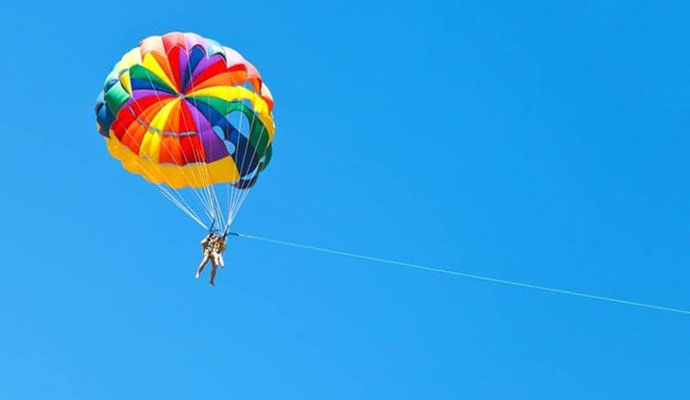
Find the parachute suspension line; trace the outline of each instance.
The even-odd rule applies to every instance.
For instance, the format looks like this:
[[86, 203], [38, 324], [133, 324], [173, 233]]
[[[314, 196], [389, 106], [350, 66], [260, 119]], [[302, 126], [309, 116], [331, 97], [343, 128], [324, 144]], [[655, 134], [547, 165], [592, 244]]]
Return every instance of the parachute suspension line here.
[[[224, 184], [226, 191], [226, 210], [227, 214], [226, 223], [224, 226], [224, 232], [226, 232], [233, 221], [234, 217], [231, 205], [232, 205], [235, 193], [235, 188], [233, 182], [228, 182]], [[238, 134], [234, 144], [230, 139], [230, 143], [234, 145], [234, 151], [236, 155], [239, 141], [239, 137], [241, 134], [241, 128], [242, 118], [239, 121], [239, 128], [237, 128]], [[228, 113], [225, 117], [228, 121], [230, 125], [234, 128], [235, 126], [231, 118], [233, 113]], [[241, 173], [238, 167], [238, 177]], [[235, 157], [233, 157], [233, 161], [235, 161]]]
[[[179, 192], [173, 188], [180, 198], [184, 203], [184, 204], [172, 194], [168, 188], [164, 185], [159, 183], [154, 183], [155, 187], [161, 192], [161, 194], [167, 198], [176, 206], [201, 226], [206, 229], [206, 225], [203, 223], [199, 217], [194, 211], [186, 202]], [[148, 170], [143, 166], [138, 157], [133, 157], [138, 166], [143, 172]], [[125, 131], [125, 134], [130, 134], [130, 139], [132, 139], [130, 131]]]
[[[249, 194], [249, 192], [253, 189], [253, 185], [243, 189], [237, 188], [237, 190], [241, 192], [238, 193], [238, 199], [236, 199], [232, 207], [233, 218], [241, 207]], [[245, 161], [246, 151], [248, 147], [251, 143], [251, 138], [256, 120], [257, 113], [253, 104], [252, 105], [252, 117], [248, 127], [248, 138], [247, 143], [245, 147], [245, 151], [242, 158], [242, 166], [244, 166]], [[264, 133], [268, 130], [264, 126], [259, 136], [256, 143], [260, 144]], [[259, 174], [258, 167], [261, 160], [257, 160], [257, 170], [255, 173]], [[245, 117], [244, 115], [242, 112], [242, 116]]]
[[225, 186], [226, 192], [226, 203], [227, 217], [226, 221], [225, 230], [226, 232], [228, 230], [233, 220], [233, 216], [230, 207], [231, 204], [232, 190], [233, 187], [231, 183], [225, 183], [224, 188]]
[[[194, 159], [191, 164], [189, 161], [183, 151], [182, 153], [185, 159], [185, 164], [194, 166], [190, 170], [191, 174], [196, 182], [195, 187], [191, 187], [189, 188], [196, 196], [204, 210], [205, 213], [212, 223], [214, 220], [214, 214], [211, 207], [211, 196], [204, 187], [207, 186], [207, 182], [200, 171], [202, 168], [200, 167], [202, 158], [197, 148], [193, 143], [190, 146]], [[199, 133], [198, 124], [195, 120], [194, 123], [195, 133], [199, 139], [199, 143], [203, 146]], [[190, 127], [189, 121], [187, 121], [186, 113], [182, 112], [181, 115], [185, 126]], [[196, 187], [200, 182], [202, 187], [200, 189]], [[191, 105], [186, 104], [185, 107], [191, 107]], [[196, 166], [199, 166], [198, 171], [197, 170]], [[183, 99], [179, 101], [187, 101]]]
[[[211, 199], [212, 210], [214, 217], [214, 222], [218, 225], [223, 225], [224, 213], [215, 189], [215, 186], [211, 178], [208, 167], [208, 163], [204, 163], [203, 168], [206, 181], [205, 189], [206, 189]], [[205, 116], [211, 128], [213, 134], [216, 134], [211, 125], [211, 120], [210, 109], [208, 110], [209, 114]], [[192, 78], [191, 83], [191, 90], [194, 91], [194, 81]], [[213, 150], [214, 142], [210, 142], [212, 152]], [[191, 69], [190, 65], [187, 67]], [[200, 110], [197, 109], [199, 114]]]
[[[233, 113], [229, 113], [227, 117], [232, 127], [237, 130], [236, 139], [234, 145], [234, 151], [235, 155], [233, 158], [238, 171], [238, 182], [241, 178], [241, 165], [237, 163], [237, 159], [236, 156], [239, 152], [239, 141], [242, 134], [242, 125], [243, 119], [238, 116], [238, 122], [236, 127], [232, 119]], [[228, 227], [234, 217], [232, 207], [236, 194], [236, 189], [233, 182], [228, 182], [228, 202], [227, 206], [228, 218]]]
[[157, 183], [156, 186], [166, 198], [167, 198], [175, 205], [179, 208], [203, 228], [208, 230], [208, 228], [194, 212], [189, 208], [183, 205], [175, 198], [168, 193], [167, 190], [163, 190], [163, 186]]
[[[256, 121], [256, 117], [257, 113], [254, 105], [252, 102], [252, 117], [250, 122], [249, 120], [248, 129], [247, 142], [245, 146], [245, 150], [242, 159], [243, 167], [246, 161], [245, 157], [246, 157], [247, 150], [251, 144], [251, 138]], [[244, 201], [253, 187], [253, 185], [243, 189], [239, 189], [238, 198], [233, 205], [233, 210], [236, 214], [242, 205]], [[263, 134], [264, 130], [262, 130], [260, 135], [257, 141], [257, 144], [260, 144], [260, 139]], [[256, 165], [257, 170], [254, 174], [258, 173], [258, 164]]]
[[[233, 182], [228, 182], [225, 186], [227, 190], [227, 202], [226, 206], [228, 215], [224, 231], [227, 231], [235, 218], [235, 214], [232, 206], [234, 203], [238, 190]], [[234, 144], [231, 139], [230, 141], [234, 146], [235, 156], [232, 157], [237, 167], [238, 179], [237, 177], [238, 183], [242, 176], [241, 165], [238, 166], [236, 156], [239, 149], [240, 137], [242, 134], [242, 124], [243, 118], [239, 115], [237, 125], [235, 127], [235, 123], [232, 119], [234, 113], [229, 113], [226, 117], [233, 128], [237, 130], [237, 135]]]
[[[205, 228], [206, 226], [193, 209], [187, 202], [182, 195], [177, 189], [170, 187], [177, 195], [179, 199], [174, 196], [166, 186], [160, 183], [153, 182], [157, 189], [176, 206], [200, 225]], [[137, 156], [133, 158], [142, 172], [147, 172], [147, 167], [146, 169]], [[125, 135], [129, 135], [130, 140], [136, 141], [129, 130], [125, 130]], [[134, 104], [141, 110], [144, 111], [136, 99], [133, 95]], [[159, 175], [160, 173], [160, 167], [156, 164]], [[147, 129], [147, 133], [150, 129], [150, 125]], [[164, 141], [160, 142], [164, 144]], [[156, 95], [158, 100], [157, 93]], [[182, 167], [176, 166], [180, 168]]]
[[[242, 126], [243, 118], [237, 114], [233, 113], [230, 113], [225, 117], [229, 119], [230, 124], [237, 132], [235, 143], [233, 143], [235, 156], [233, 158], [238, 171], [238, 176], [237, 181], [241, 180], [241, 164], [238, 164], [236, 155], [239, 153], [239, 141], [242, 134]], [[227, 224], [224, 229], [228, 229], [234, 218], [233, 206], [238, 190], [233, 182], [228, 182], [227, 185], [228, 194], [227, 213]], [[232, 118], [234, 115], [238, 115], [238, 120], [236, 125]]]
[[613, 297], [598, 295], [523, 282], [467, 273], [424, 265], [387, 259], [309, 245], [294, 242], [263, 237], [241, 233], [229, 233], [233, 236], [280, 245], [347, 257], [368, 261], [392, 265], [407, 268], [476, 280], [493, 283], [558, 294], [566, 296], [583, 298], [605, 302], [630, 306], [649, 310], [670, 312], [678, 314], [690, 315], [690, 310], [670, 307], [656, 304], [639, 302]]
[[[218, 215], [217, 208], [217, 199], [214, 193], [211, 192], [213, 186], [208, 169], [207, 163], [201, 161], [207, 158], [201, 158], [199, 152], [203, 150], [203, 144], [200, 133], [198, 116], [201, 112], [195, 105], [191, 105], [195, 108], [192, 117], [194, 120], [201, 149], [197, 150], [193, 145], [192, 148], [196, 160], [198, 160], [200, 166], [198, 175], [202, 178], [203, 186], [199, 191], [205, 194], [208, 200], [208, 202], [204, 205], [213, 223], [217, 222]], [[190, 92], [194, 92], [194, 86], [193, 71], [191, 70], [191, 66], [188, 62], [187, 66], [187, 70], [189, 74], [191, 87]], [[184, 113], [182, 114], [186, 125], [186, 118]], [[210, 125], [210, 116], [207, 116], [207, 120]], [[208, 57], [208, 53], [204, 56]]]
[[[178, 189], [171, 187], [180, 198], [191, 212], [192, 208], [188, 203]], [[193, 188], [189, 189], [194, 193], [201, 204], [204, 205], [204, 200], [198, 192]], [[175, 162], [174, 164], [179, 172], [184, 176], [186, 175], [184, 169]], [[154, 94], [158, 102], [162, 101], [161, 100], [157, 90], [154, 90]], [[155, 86], [149, 75], [147, 73], [147, 79], [153, 88]], [[172, 154], [163, 139], [161, 142], [169, 153]], [[184, 156], [183, 157], [186, 165], [190, 164], [183, 152], [180, 153]], [[142, 112], [144, 111], [140, 106], [135, 96], [134, 101]], [[184, 113], [181, 113], [186, 126], [190, 126], [187, 123], [186, 118]], [[207, 216], [212, 219], [211, 215], [209, 214], [207, 209], [205, 209]], [[146, 122], [150, 125], [146, 127], [148, 131], [151, 129], [150, 122]], [[157, 170], [160, 174], [160, 166], [156, 163]], [[183, 99], [176, 101], [184, 101]], [[190, 147], [194, 149], [194, 145]], [[176, 133], [179, 135], [179, 132]], [[196, 158], [197, 160], [200, 158]]]
[[[228, 207], [228, 228], [236, 216], [239, 209], [238, 206], [238, 199], [241, 197], [243, 190], [249, 190], [250, 188], [243, 189], [234, 185], [233, 184], [232, 189], [233, 194], [231, 203]], [[235, 159], [235, 163], [239, 166], [240, 175], [238, 178], [238, 183], [243, 179], [241, 175], [244, 169], [244, 165], [247, 147], [249, 146], [250, 142], [253, 120], [248, 122], [247, 131], [247, 143], [243, 152], [242, 153], [242, 158], [239, 165]], [[246, 117], [240, 106], [240, 110], [238, 114], [238, 132], [236, 144], [236, 154], [239, 153], [240, 146], [239, 139], [242, 134], [242, 124]], [[243, 100], [238, 103], [244, 105]]]
[[[196, 197], [200, 204], [204, 205], [205, 203], [205, 199], [192, 187], [188, 188]], [[191, 211], [192, 208], [185, 199], [185, 197], [176, 188], [172, 188], [179, 196]], [[185, 170], [176, 162], [174, 164], [183, 177], [187, 175]], [[184, 153], [185, 152], [181, 152], [185, 163], [185, 165], [190, 165], [190, 159], [189, 161]], [[161, 142], [164, 146], [168, 153], [173, 154], [162, 139]], [[212, 218], [206, 207], [204, 206], [203, 210], [206, 213], [207, 217]], [[189, 126], [186, 120], [185, 113], [181, 113], [186, 126]], [[157, 90], [154, 93], [158, 101], [160, 101]], [[153, 83], [147, 74], [147, 78], [153, 87]], [[199, 159], [195, 154], [195, 161]], [[176, 132], [178, 136], [180, 132]], [[183, 100], [176, 100], [179, 101], [185, 101]], [[194, 146], [191, 147], [194, 149]]]
[[[235, 212], [234, 207], [236, 199], [239, 195], [240, 190], [234, 185], [237, 183], [229, 183], [228, 188], [231, 194], [229, 203], [228, 204], [228, 226], [231, 224], [235, 217]], [[240, 146], [239, 142], [242, 135], [244, 115], [241, 110], [233, 115], [237, 115], [237, 126], [235, 126], [234, 121], [230, 120], [230, 124], [237, 130], [236, 140], [234, 144], [235, 148], [234, 150], [236, 155], [240, 153]], [[242, 163], [238, 163], [238, 158], [235, 155], [234, 159], [239, 175], [237, 181], [238, 183], [242, 178]], [[234, 114], [232, 113], [227, 116], [230, 117]]]
[[[238, 211], [242, 206], [248, 196], [250, 192], [253, 188], [253, 186], [249, 186], [243, 194], [237, 207]], [[252, 114], [252, 119], [250, 123], [250, 136], [253, 131], [256, 121], [257, 113], [255, 110]], [[264, 134], [268, 134], [268, 127], [262, 126], [261, 132], [257, 139], [257, 143], [260, 144]], [[258, 169], [261, 162], [261, 160], [257, 160], [257, 171], [254, 173], [258, 174], [259, 173]], [[265, 158], [265, 152], [264, 155]]]
[[[167, 198], [176, 206], [189, 216], [200, 225], [205, 228], [206, 226], [195, 212], [192, 207], [191, 208], [182, 195], [177, 190], [173, 188], [173, 189], [180, 199], [176, 198], [165, 185], [158, 183], [154, 183], [155, 187]], [[137, 157], [133, 158], [139, 167], [143, 171], [147, 171]], [[160, 167], [158, 167], [158, 171], [160, 174]], [[130, 134], [127, 130], [125, 134]], [[131, 133], [130, 138], [131, 140]]]

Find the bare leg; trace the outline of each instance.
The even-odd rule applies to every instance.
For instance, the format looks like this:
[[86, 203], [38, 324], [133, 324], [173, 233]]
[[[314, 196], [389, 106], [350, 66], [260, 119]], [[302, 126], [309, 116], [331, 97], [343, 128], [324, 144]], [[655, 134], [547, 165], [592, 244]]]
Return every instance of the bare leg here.
[[224, 262], [222, 256], [222, 254], [217, 252], [213, 252], [212, 255], [213, 261], [222, 268], [224, 268]]
[[210, 282], [209, 280], [210, 285], [215, 286], [214, 280], [216, 275], [217, 269], [217, 265], [214, 258], [211, 259], [212, 268], [210, 276]]
[[199, 266], [195, 276], [196, 279], [198, 279], [205, 266], [208, 262], [210, 258], [209, 253], [204, 253], [204, 255], [200, 265]]

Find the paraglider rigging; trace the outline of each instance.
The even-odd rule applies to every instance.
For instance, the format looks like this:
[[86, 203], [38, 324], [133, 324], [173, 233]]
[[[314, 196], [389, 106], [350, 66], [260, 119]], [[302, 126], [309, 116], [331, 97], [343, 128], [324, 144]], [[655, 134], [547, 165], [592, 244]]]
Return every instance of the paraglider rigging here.
[[209, 233], [201, 244], [204, 257], [197, 273], [197, 278], [208, 260], [212, 263], [211, 282], [213, 286], [217, 265], [224, 266], [222, 255], [231, 225], [262, 172], [270, 163], [275, 126], [272, 113], [273, 98], [257, 69], [235, 50], [195, 34], [174, 32], [144, 39], [139, 46], [126, 53], [107, 77], [95, 107], [98, 130], [105, 140], [108, 151], [129, 172], [139, 175], [152, 184], [172, 203]]
[[156, 187], [170, 201], [209, 233], [202, 243], [204, 258], [198, 271], [203, 270], [204, 261], [213, 258], [212, 285], [216, 265], [223, 266], [222, 254], [227, 236], [232, 236], [424, 271], [576, 297], [686, 315], [690, 315], [690, 310], [675, 308], [535, 284], [480, 275], [269, 238], [230, 232], [229, 228], [254, 185], [271, 160], [275, 126], [272, 113], [273, 98], [257, 69], [236, 51], [195, 34], [174, 32], [161, 36], [150, 36], [123, 56], [107, 77], [95, 107], [98, 131], [105, 139], [109, 153], [120, 162], [125, 170], [141, 176]]
[[98, 130], [105, 137], [109, 152], [130, 172], [140, 175], [155, 186], [168, 200], [205, 229], [227, 234], [229, 228], [261, 173], [270, 163], [275, 126], [272, 113], [273, 100], [257, 69], [234, 50], [194, 34], [173, 32], [162, 36], [153, 36], [143, 40], [138, 47], [127, 53], [108, 76], [96, 105]]

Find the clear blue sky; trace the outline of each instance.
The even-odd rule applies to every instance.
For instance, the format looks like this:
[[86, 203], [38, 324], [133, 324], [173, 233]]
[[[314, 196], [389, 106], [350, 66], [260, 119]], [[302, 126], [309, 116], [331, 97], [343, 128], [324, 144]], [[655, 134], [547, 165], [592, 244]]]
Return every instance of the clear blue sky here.
[[608, 399], [690, 399], [690, 317], [449, 277], [244, 240], [232, 241], [216, 289], [193, 279], [202, 231], [140, 178], [125, 173], [109, 155], [95, 128], [93, 104], [105, 76], [119, 57], [146, 36], [176, 30], [193, 31], [238, 49], [261, 70], [276, 99], [275, 158], [238, 217], [236, 229], [244, 232], [516, 280], [684, 308], [690, 307], [690, 160], [690, 35], [688, 2], [595, 1], [463, 2], [241, 2], [211, 1], [71, 2], [55, 5], [13, 1], [0, 14], [2, 158], [0, 320], [0, 398], [7, 399]]

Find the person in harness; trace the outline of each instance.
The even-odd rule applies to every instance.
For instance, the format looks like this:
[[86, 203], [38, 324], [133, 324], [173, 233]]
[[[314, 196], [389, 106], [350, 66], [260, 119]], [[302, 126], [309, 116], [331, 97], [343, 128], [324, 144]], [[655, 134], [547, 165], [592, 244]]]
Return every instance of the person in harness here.
[[201, 245], [203, 257], [201, 262], [197, 270], [195, 278], [198, 279], [206, 265], [210, 260], [212, 268], [209, 281], [210, 285], [215, 286], [214, 280], [217, 272], [217, 267], [220, 265], [222, 269], [225, 267], [222, 253], [226, 250], [226, 236], [228, 235], [219, 236], [213, 232], [209, 232], [209, 234], [201, 241]]

